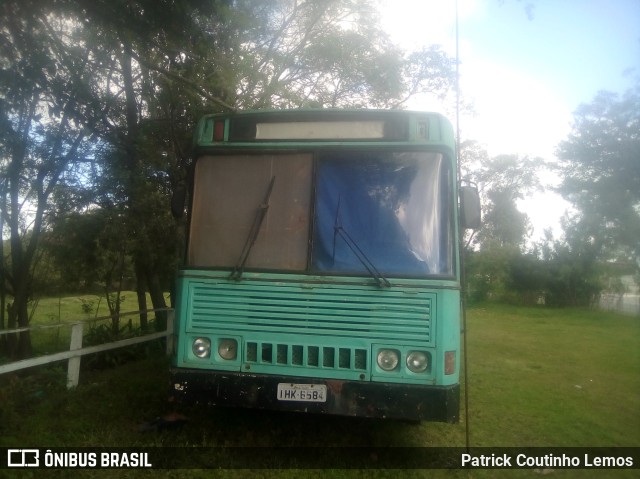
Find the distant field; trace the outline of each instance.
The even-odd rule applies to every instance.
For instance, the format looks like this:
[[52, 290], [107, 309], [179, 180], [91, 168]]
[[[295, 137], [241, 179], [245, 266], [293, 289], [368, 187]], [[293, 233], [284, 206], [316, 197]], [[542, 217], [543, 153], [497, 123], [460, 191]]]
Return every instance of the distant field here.
[[[37, 328], [31, 332], [32, 345], [35, 355], [43, 355], [70, 349], [69, 345], [71, 329], [70, 325], [79, 321], [88, 321], [89, 325], [85, 329], [85, 334], [91, 326], [98, 326], [111, 323], [109, 319], [104, 319], [111, 314], [104, 296], [87, 294], [79, 296], [70, 296], [55, 298], [39, 298], [31, 304], [31, 326]], [[136, 292], [132, 291], [123, 291], [121, 295], [121, 313], [137, 311], [138, 307]], [[131, 321], [131, 327], [136, 327], [138, 323], [138, 315], [129, 315], [121, 318], [121, 327], [127, 327]], [[62, 323], [62, 327], [56, 328], [36, 329], [40, 326], [48, 326]], [[152, 308], [151, 299], [147, 298], [148, 308]], [[168, 293], [165, 297], [167, 305], [169, 305]]]
[[[529, 308], [489, 305], [468, 311], [470, 434], [471, 446], [640, 446], [640, 319], [595, 311]], [[174, 410], [166, 401], [168, 362], [160, 355], [113, 369], [83, 372], [78, 390], [66, 392], [63, 368], [41, 369], [20, 381], [16, 376], [0, 377], [0, 447], [107, 446], [217, 446], [420, 446], [465, 447], [464, 421], [456, 425], [429, 423], [414, 425], [397, 422], [226, 409], [178, 408], [191, 419], [184, 427], [173, 431], [139, 432], [140, 424]], [[50, 477], [151, 477], [169, 478], [250, 477], [284, 478], [345, 477], [457, 477], [464, 478], [523, 477], [579, 478], [636, 477], [637, 471], [555, 470], [519, 470], [429, 470], [304, 470], [152, 471], [100, 471], [78, 470], [58, 471]], [[42, 470], [36, 477], [46, 477]]]
[[[68, 296], [56, 298], [39, 298], [32, 303], [33, 315], [33, 324], [51, 324], [61, 322], [63, 323], [86, 319], [91, 319], [109, 315], [109, 309], [104, 295], [89, 294], [77, 296]], [[121, 312], [132, 311], [138, 310], [136, 291], [122, 291], [121, 296]], [[151, 300], [147, 298], [148, 306], [151, 307]]]

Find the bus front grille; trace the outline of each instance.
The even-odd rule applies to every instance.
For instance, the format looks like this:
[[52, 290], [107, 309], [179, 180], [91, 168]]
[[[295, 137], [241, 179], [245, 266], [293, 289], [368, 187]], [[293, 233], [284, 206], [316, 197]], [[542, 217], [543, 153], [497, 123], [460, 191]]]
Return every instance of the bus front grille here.
[[[255, 337], [262, 335], [292, 335], [310, 338], [325, 337], [340, 339], [358, 338], [372, 341], [405, 344], [417, 341], [425, 345], [432, 345], [433, 338], [432, 310], [435, 305], [433, 295], [418, 289], [382, 288], [359, 285], [313, 284], [273, 281], [204, 281], [190, 280], [188, 285], [187, 318], [187, 330], [197, 331], [216, 330], [241, 335], [249, 332]], [[293, 358], [295, 354], [292, 347], [286, 353]], [[303, 348], [302, 353], [315, 354]]]
[[232, 337], [241, 342], [239, 367], [242, 371], [269, 374], [361, 380], [374, 368], [373, 346], [383, 344], [390, 347], [408, 345], [425, 348], [434, 346], [434, 325], [435, 295], [418, 288], [382, 288], [360, 284], [306, 283], [299, 281], [249, 280], [229, 281], [225, 278], [202, 280], [188, 278], [186, 286], [186, 303], [182, 307], [185, 332], [191, 334], [209, 334], [218, 337]]

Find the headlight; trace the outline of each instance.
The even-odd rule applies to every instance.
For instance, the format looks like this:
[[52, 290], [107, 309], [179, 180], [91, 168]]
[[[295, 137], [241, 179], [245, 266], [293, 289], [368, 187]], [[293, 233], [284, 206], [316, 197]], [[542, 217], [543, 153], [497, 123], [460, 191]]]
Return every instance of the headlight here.
[[399, 360], [399, 353], [395, 350], [383, 349], [378, 352], [377, 357], [377, 361], [378, 365], [382, 370], [386, 371], [390, 371], [394, 370], [398, 366]]
[[232, 339], [224, 338], [226, 339], [220, 339], [218, 343], [218, 353], [221, 358], [227, 360], [232, 360], [236, 359], [237, 355], [237, 344], [236, 340]]
[[209, 358], [211, 351], [211, 341], [206, 338], [198, 338], [193, 341], [192, 347], [192, 351], [195, 356], [199, 358]]
[[427, 369], [428, 365], [428, 357], [426, 353], [419, 351], [412, 351], [407, 355], [406, 364], [409, 370], [415, 373], [419, 373], [423, 372]]

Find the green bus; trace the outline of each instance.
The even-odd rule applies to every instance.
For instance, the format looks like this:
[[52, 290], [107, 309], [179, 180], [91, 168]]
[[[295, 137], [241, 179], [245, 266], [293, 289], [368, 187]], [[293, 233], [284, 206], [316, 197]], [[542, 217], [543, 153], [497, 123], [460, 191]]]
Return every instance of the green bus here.
[[205, 404], [369, 417], [455, 422], [459, 418], [461, 301], [459, 239], [462, 228], [458, 217], [466, 215], [473, 224], [476, 206], [469, 200], [468, 213], [460, 215], [459, 195], [466, 190], [458, 185], [454, 133], [450, 123], [440, 114], [391, 110], [289, 110], [242, 112], [204, 116], [197, 126], [188, 203], [188, 228], [185, 261], [176, 278], [175, 353], [171, 369], [171, 392], [175, 400]]

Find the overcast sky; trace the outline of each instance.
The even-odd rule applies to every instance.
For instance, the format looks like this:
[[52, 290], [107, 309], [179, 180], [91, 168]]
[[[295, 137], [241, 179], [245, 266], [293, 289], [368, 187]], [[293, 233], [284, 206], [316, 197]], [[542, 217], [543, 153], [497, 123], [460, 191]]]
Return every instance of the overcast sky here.
[[[492, 156], [500, 153], [539, 156], [553, 161], [555, 147], [569, 132], [573, 113], [581, 103], [590, 103], [600, 89], [622, 93], [630, 88], [640, 73], [640, 0], [458, 0], [459, 17], [461, 90], [463, 95], [473, 101], [476, 113], [473, 118], [461, 117], [461, 139], [475, 139], [484, 144]], [[451, 55], [455, 55], [455, 2], [451, 0], [381, 0], [383, 25], [397, 43], [408, 49], [416, 49], [425, 44], [441, 44]], [[554, 196], [534, 197], [522, 205], [531, 218], [536, 229], [534, 236], [540, 237], [544, 228], [555, 225], [565, 206], [558, 208]], [[416, 99], [407, 106], [417, 109], [438, 109], [438, 105], [423, 99]]]

